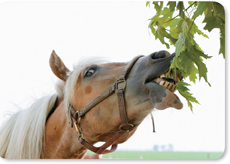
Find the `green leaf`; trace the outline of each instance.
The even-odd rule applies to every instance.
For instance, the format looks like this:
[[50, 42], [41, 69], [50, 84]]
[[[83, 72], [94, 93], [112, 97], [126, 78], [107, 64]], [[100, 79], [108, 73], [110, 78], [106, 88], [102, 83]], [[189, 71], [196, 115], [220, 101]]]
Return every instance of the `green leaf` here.
[[221, 26], [223, 26], [225, 24], [223, 20], [219, 17], [217, 16], [213, 16], [211, 17], [205, 18], [203, 22], [206, 22], [206, 24], [204, 28], [205, 29], [209, 31], [210, 32], [215, 28], [221, 28]]
[[176, 1], [170, 1], [167, 3], [167, 7], [168, 5], [170, 10], [172, 13], [175, 11], [176, 4]]
[[166, 18], [171, 18], [172, 16], [172, 12], [166, 7], [162, 10], [161, 15]]
[[178, 57], [180, 54], [181, 53], [184, 42], [184, 37], [182, 33], [180, 33], [179, 36], [179, 38], [175, 44], [176, 49], [175, 52], [176, 53], [175, 57]]
[[154, 27], [152, 26], [149, 27], [152, 33], [155, 37], [155, 39], [157, 39], [156, 35], [156, 31]]
[[179, 10], [179, 16], [183, 18], [184, 18], [185, 15], [183, 9], [184, 11], [184, 5], [183, 1], [179, 1], [177, 5], [177, 10]]
[[[170, 24], [167, 25], [171, 27], [176, 27], [183, 18], [174, 18], [174, 19], [170, 21], [169, 20]], [[166, 21], [166, 23], [167, 23], [167, 22]]]
[[213, 10], [214, 15], [220, 16], [219, 17], [223, 20], [225, 20], [225, 12], [224, 8], [220, 3], [216, 2], [211, 2]]
[[220, 47], [219, 54], [221, 54], [222, 52], [224, 59], [225, 57], [225, 18], [224, 20], [225, 16], [224, 9], [221, 5], [218, 5], [218, 3], [211, 3], [215, 5], [212, 6], [212, 11], [209, 11], [210, 14], [212, 12], [213, 15], [209, 14], [206, 14], [209, 16], [205, 17], [205, 18], [203, 22], [206, 22], [204, 29], [206, 29], [210, 32], [215, 28], [219, 28], [220, 30]]
[[190, 28], [190, 33], [193, 35], [197, 33], [199, 35], [201, 35], [206, 38], [210, 38], [200, 30], [199, 29], [197, 25], [196, 25], [194, 21], [192, 21], [189, 19], [187, 19], [187, 22]]
[[160, 25], [157, 26], [158, 28], [156, 32], [156, 35], [155, 35], [158, 39], [159, 37], [159, 39], [163, 45], [164, 43], [168, 49], [169, 48], [169, 44], [165, 42], [164, 38], [170, 35], [166, 32], [165, 28]]
[[[220, 29], [220, 47], [219, 54], [223, 54], [223, 57], [225, 57], [225, 14], [223, 6], [216, 2], [191, 1], [187, 3], [190, 5], [185, 9], [183, 1], [176, 2], [174, 1], [169, 1], [165, 7], [162, 1], [154, 1], [153, 3], [156, 13], [150, 20], [149, 27], [152, 33], [155, 37], [155, 39], [159, 39], [162, 44], [166, 45], [167, 48], [170, 48], [170, 44], [175, 46], [175, 52], [176, 54], [174, 58], [171, 62], [170, 69], [173, 73], [176, 76], [175, 72], [179, 72], [183, 74], [184, 79], [190, 78], [188, 79], [195, 84], [199, 76], [199, 81], [202, 78], [211, 86], [207, 79], [207, 74], [208, 70], [203, 60], [211, 58], [211, 57], [204, 53], [200, 46], [197, 44], [195, 34], [208, 38], [208, 35], [203, 32], [203, 30], [211, 31], [215, 28]], [[186, 99], [191, 110], [192, 110], [192, 102], [199, 103], [192, 95], [187, 87], [189, 84], [181, 82], [177, 84], [178, 90], [182, 96]], [[195, 22], [196, 18], [201, 16], [205, 16], [203, 22], [205, 25], [203, 29], [199, 29]], [[176, 9], [179, 14], [175, 16], [174, 13]], [[150, 3], [146, 1], [146, 6], [150, 5]], [[173, 77], [176, 81], [176, 77]]]
[[158, 2], [159, 1], [155, 1], [151, 3], [153, 4], [155, 9], [156, 9], [157, 12], [156, 13], [150, 20], [152, 21], [152, 25], [156, 25], [156, 21], [157, 22], [162, 10], [163, 4], [163, 2], [160, 2], [160, 6]]
[[196, 19], [199, 15], [202, 15], [205, 10], [206, 10], [208, 6], [207, 7], [207, 3], [210, 3], [208, 2], [199, 2], [198, 5], [198, 7], [194, 13], [193, 17], [192, 18], [192, 19]]
[[202, 58], [199, 56], [208, 56], [206, 55], [202, 52], [199, 50], [195, 48], [194, 49], [194, 53], [189, 55], [189, 58], [191, 58], [197, 66], [198, 68], [199, 75], [199, 79], [201, 79], [201, 77], [203, 77], [205, 81], [210, 85], [208, 86], [211, 86], [207, 79], [207, 68], [205, 64], [203, 62]]
[[185, 86], [189, 86], [191, 85], [187, 83], [182, 80], [183, 81], [179, 81], [176, 85], [176, 87], [179, 93], [187, 100], [188, 106], [189, 106], [191, 111], [194, 111], [192, 110], [192, 106], [191, 102], [193, 102], [199, 104], [199, 103], [196, 99], [196, 98], [192, 96], [192, 95], [189, 91], [189, 89]]
[[[161, 12], [163, 6], [163, 2], [161, 1], [153, 1], [152, 4], [153, 4], [155, 9], [156, 9], [157, 13], [156, 15], [159, 15]], [[159, 3], [160, 3], [160, 4], [159, 5]]]
[[164, 27], [167, 27], [165, 23], [166, 21], [167, 23], [170, 18], [171, 20], [172, 14], [172, 13], [169, 9], [165, 7], [161, 12], [161, 14], [159, 14], [163, 17], [159, 17], [157, 20], [159, 23], [160, 24]]
[[179, 38], [175, 44], [176, 50], [175, 49], [176, 57], [178, 57], [181, 52], [186, 39], [188, 27], [187, 23], [184, 21], [183, 20], [182, 27], [182, 33], [179, 34]]
[[209, 39], [209, 37], [201, 31], [202, 30], [197, 29], [197, 33], [198, 35], [202, 35], [204, 37]]
[[223, 6], [216, 2], [206, 2], [206, 6], [208, 6], [208, 7], [205, 13], [205, 18], [203, 22], [207, 24], [205, 25], [204, 29], [207, 29], [209, 32], [213, 30], [211, 29], [218, 28], [223, 28], [223, 27], [225, 24], [225, 12]]
[[195, 67], [194, 62], [190, 57], [189, 59], [189, 53], [188, 55], [187, 51], [183, 51], [180, 56], [179, 59], [181, 60], [178, 60], [178, 65], [179, 65], [184, 68], [181, 71], [184, 78], [189, 77], [190, 81], [192, 81], [195, 85], [195, 80], [197, 79], [198, 69]]
[[183, 36], [186, 37], [187, 35], [188, 29], [188, 25], [186, 21], [185, 20], [182, 24], [182, 28]]
[[150, 1], [146, 1], [146, 7], [150, 7]]

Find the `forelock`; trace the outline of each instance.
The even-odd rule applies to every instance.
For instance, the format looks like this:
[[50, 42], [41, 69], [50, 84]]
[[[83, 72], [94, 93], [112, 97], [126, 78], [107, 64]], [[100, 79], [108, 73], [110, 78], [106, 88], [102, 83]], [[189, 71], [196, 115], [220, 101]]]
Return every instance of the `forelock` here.
[[73, 70], [70, 74], [66, 82], [65, 89], [65, 99], [64, 97], [65, 103], [65, 107], [67, 115], [69, 116], [68, 105], [73, 103], [72, 101], [74, 97], [74, 92], [76, 88], [77, 81], [82, 69], [83, 69], [87, 66], [94, 64], [99, 64], [108, 63], [109, 61], [108, 59], [100, 57], [90, 57], [85, 58], [82, 58], [77, 62], [73, 64]]

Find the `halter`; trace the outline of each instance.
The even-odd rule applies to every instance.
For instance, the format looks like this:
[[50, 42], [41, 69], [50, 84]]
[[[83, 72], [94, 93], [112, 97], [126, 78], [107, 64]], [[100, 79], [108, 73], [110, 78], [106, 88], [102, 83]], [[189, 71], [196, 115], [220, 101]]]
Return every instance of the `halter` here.
[[[135, 125], [131, 124], [128, 121], [126, 108], [125, 103], [124, 94], [126, 86], [126, 82], [127, 76], [131, 70], [133, 66], [138, 59], [144, 55], [142, 55], [136, 57], [127, 64], [123, 71], [121, 75], [111, 87], [110, 87], [101, 94], [99, 95], [80, 110], [76, 112], [71, 104], [69, 104], [68, 108], [70, 112], [70, 116], [74, 119], [74, 123], [72, 119], [71, 120], [71, 127], [73, 127], [73, 123], [78, 135], [78, 142], [83, 146], [88, 149], [97, 154], [105, 154], [113, 152], [117, 149], [117, 144], [114, 144], [124, 133], [132, 131], [132, 130], [139, 125]], [[121, 125], [119, 127], [119, 131], [118, 131], [114, 134], [112, 138], [111, 138], [101, 146], [100, 147], [96, 147], [89, 143], [85, 140], [81, 131], [80, 121], [81, 119], [88, 111], [108, 97], [114, 93], [117, 93], [119, 112], [121, 121]], [[110, 145], [112, 149], [107, 149]]]

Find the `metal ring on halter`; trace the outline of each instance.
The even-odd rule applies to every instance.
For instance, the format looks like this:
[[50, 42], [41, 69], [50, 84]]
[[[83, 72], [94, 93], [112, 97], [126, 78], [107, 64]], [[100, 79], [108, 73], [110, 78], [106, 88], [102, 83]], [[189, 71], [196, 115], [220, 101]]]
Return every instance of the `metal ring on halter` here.
[[126, 130], [126, 132], [128, 132], [135, 126], [132, 124], [127, 124], [131, 126], [130, 127], [127, 131], [126, 129], [122, 129], [122, 125], [119, 126], [119, 130]]

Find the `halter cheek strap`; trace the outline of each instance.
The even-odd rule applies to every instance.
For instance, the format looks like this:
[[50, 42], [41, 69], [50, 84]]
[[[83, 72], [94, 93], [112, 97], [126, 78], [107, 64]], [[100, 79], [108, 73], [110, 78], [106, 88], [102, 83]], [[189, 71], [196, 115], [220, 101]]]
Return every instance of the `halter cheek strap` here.
[[[84, 107], [79, 111], [75, 111], [71, 104], [67, 107], [70, 112], [71, 120], [71, 127], [73, 127], [73, 123], [79, 137], [78, 141], [81, 145], [95, 153], [100, 154], [105, 154], [113, 152], [117, 149], [117, 144], [114, 144], [124, 133], [132, 131], [134, 128], [138, 126], [138, 125], [129, 124], [126, 109], [125, 102], [124, 93], [126, 86], [126, 82], [127, 76], [130, 71], [135, 63], [141, 56], [136, 56], [131, 62], [127, 64], [120, 77], [114, 84], [90, 102]], [[119, 112], [121, 121], [121, 125], [119, 126], [119, 130], [107, 141], [101, 146], [100, 147], [96, 147], [89, 143], [85, 140], [81, 131], [80, 121], [83, 116], [91, 109], [99, 103], [114, 93], [117, 93]], [[112, 145], [111, 149], [107, 150], [107, 148]]]

